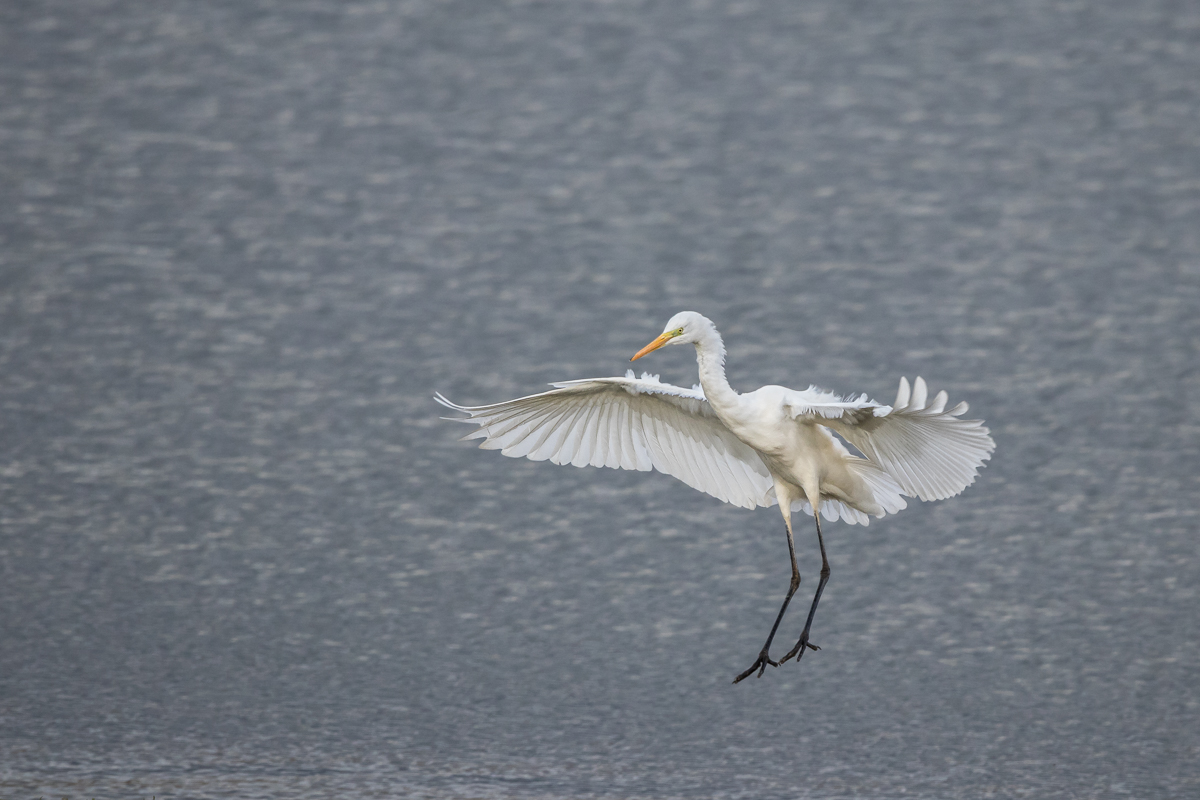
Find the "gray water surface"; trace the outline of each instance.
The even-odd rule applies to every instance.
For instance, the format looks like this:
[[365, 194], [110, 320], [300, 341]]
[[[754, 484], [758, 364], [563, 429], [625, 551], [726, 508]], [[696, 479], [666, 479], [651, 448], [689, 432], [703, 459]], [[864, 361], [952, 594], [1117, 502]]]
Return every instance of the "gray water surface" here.
[[[0, 10], [0, 797], [191, 798], [1192, 798], [1200, 795], [1200, 14], [1185, 2], [794, 2], [47, 2]], [[472, 405], [540, 391], [548, 381], [612, 375], [681, 308], [708, 314], [725, 334], [734, 388], [809, 384], [891, 400], [900, 375], [922, 376], [988, 421], [999, 449], [967, 493], [859, 527], [827, 526], [832, 573], [812, 634], [821, 651], [734, 687], [730, 680], [754, 660], [789, 579], [779, 511], [734, 509], [662, 475], [532, 464], [456, 442], [464, 427], [441, 421], [433, 390]], [[798, 521], [802, 590], [780, 634], [781, 652], [798, 636], [820, 561], [811, 525]], [[676, 384], [696, 381], [690, 352], [671, 348], [638, 363]]]

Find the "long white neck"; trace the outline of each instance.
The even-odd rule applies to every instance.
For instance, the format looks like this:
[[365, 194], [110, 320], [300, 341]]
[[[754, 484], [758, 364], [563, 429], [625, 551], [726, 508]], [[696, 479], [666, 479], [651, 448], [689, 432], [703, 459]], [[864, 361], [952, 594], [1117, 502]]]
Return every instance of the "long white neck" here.
[[730, 386], [725, 375], [724, 364], [726, 352], [722, 339], [715, 327], [710, 323], [701, 338], [695, 343], [700, 382], [708, 401], [715, 409], [730, 408], [737, 404], [739, 396]]

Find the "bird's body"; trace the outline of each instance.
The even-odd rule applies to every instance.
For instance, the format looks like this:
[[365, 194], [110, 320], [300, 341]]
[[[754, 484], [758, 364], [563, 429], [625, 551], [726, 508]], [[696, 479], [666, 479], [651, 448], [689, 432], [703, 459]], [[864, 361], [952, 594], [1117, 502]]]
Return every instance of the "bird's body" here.
[[[785, 520], [793, 570], [792, 584], [759, 660], [736, 680], [776, 663], [768, 655], [770, 643], [800, 579], [794, 556], [791, 511], [815, 513], [823, 561], [822, 577], [801, 639], [784, 660], [804, 653], [812, 618], [829, 573], [819, 517], [861, 524], [907, 507], [904, 495], [930, 500], [953, 496], [970, 484], [995, 445], [980, 421], [959, 419], [967, 404], [946, 411], [945, 391], [929, 402], [924, 381], [918, 377], [911, 388], [904, 377], [892, 407], [860, 397], [842, 398], [814, 387], [801, 391], [769, 385], [743, 395], [733, 391], [724, 374], [724, 343], [710, 320], [692, 311], [674, 315], [663, 334], [634, 356], [634, 360], [666, 344], [695, 344], [701, 384], [691, 390], [662, 383], [652, 376], [593, 379], [554, 384], [555, 390], [489, 406], [463, 408], [437, 395], [440, 403], [470, 416], [461, 420], [481, 426], [466, 438], [483, 438], [482, 449], [500, 449], [504, 455], [563, 463], [661, 471], [724, 501], [749, 508], [779, 504]], [[837, 436], [859, 449], [863, 456], [852, 454]]]
[[787, 412], [790, 389], [771, 385], [737, 397], [737, 402], [721, 406], [714, 404], [714, 412], [732, 433], [756, 451], [772, 476], [777, 499], [783, 490], [793, 499], [807, 499], [810, 506], [821, 504], [817, 497], [839, 502], [851, 509], [879, 517], [885, 513], [862, 477], [854, 472], [854, 467], [866, 467], [862, 460], [850, 455], [829, 432], [828, 428], [810, 419], [795, 419]]

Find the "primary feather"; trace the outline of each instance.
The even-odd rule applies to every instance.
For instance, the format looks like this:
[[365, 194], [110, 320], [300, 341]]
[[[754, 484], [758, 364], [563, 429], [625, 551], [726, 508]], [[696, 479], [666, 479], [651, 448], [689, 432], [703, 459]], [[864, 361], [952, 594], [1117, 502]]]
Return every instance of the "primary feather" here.
[[916, 377], [911, 392], [907, 379], [902, 377], [895, 402], [891, 408], [881, 407], [870, 416], [860, 417], [843, 416], [829, 426], [893, 477], [907, 494], [927, 501], [944, 499], [958, 494], [971, 484], [994, 448], [994, 442], [980, 420], [963, 420], [958, 418], [969, 409], [965, 401], [946, 412], [947, 393], [942, 391], [928, 404], [926, 382], [920, 377]]

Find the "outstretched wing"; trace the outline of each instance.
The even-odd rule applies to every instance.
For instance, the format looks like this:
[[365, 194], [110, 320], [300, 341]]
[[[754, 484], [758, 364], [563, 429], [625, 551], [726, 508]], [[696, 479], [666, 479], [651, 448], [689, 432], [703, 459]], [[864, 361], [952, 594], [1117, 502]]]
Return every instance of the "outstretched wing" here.
[[438, 403], [470, 416], [456, 420], [481, 426], [463, 439], [482, 438], [481, 449], [499, 449], [503, 455], [577, 466], [587, 465], [645, 471], [656, 469], [725, 502], [747, 508], [770, 505], [773, 482], [759, 455], [730, 432], [713, 412], [699, 387], [690, 390], [659, 382], [657, 377], [644, 374], [639, 380], [630, 370], [624, 378], [603, 378], [556, 383], [554, 390], [492, 405], [476, 407], [459, 406], [436, 393]]
[[974, 481], [979, 469], [995, 449], [995, 444], [982, 420], [964, 420], [958, 418], [969, 409], [965, 401], [946, 411], [948, 395], [942, 390], [928, 403], [926, 382], [918, 376], [910, 388], [907, 378], [901, 378], [896, 400], [891, 407], [868, 400], [865, 394], [856, 399], [845, 399], [812, 389], [792, 393], [795, 397], [785, 401], [794, 418], [806, 417], [835, 431], [895, 479], [906, 494], [925, 500], [945, 499], [959, 493]]

